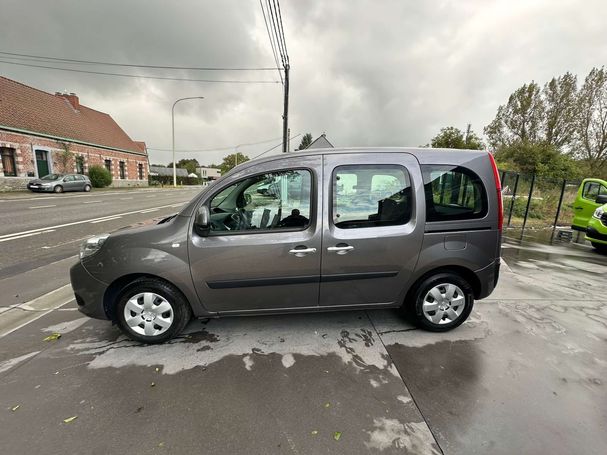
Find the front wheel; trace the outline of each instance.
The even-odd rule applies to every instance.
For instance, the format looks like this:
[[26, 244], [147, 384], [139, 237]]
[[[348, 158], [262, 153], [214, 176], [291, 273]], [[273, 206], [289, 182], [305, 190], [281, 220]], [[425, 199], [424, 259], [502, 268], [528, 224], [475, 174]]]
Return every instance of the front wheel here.
[[607, 244], [603, 244], [596, 242], [591, 242], [592, 246], [600, 253], [605, 254], [607, 254]]
[[62, 193], [63, 191], [63, 187], [60, 185], [56, 185], [58, 186], [55, 186], [53, 190], [55, 194], [56, 193]]
[[191, 318], [191, 309], [189, 304], [179, 291], [169, 284], [160, 280], [148, 278], [142, 278], [136, 280], [129, 285], [120, 296], [117, 307], [117, 317], [120, 328], [127, 336], [134, 340], [149, 344], [161, 343], [172, 338], [180, 333], [185, 327]]
[[412, 312], [416, 323], [419, 327], [429, 331], [438, 332], [448, 331], [460, 325], [468, 318], [474, 303], [473, 291], [469, 283], [460, 276], [454, 273], [447, 272], [437, 274], [427, 278], [418, 285], [414, 295], [413, 308]]
[[90, 192], [91, 190], [91, 186], [87, 184], [84, 187], [84, 192]]

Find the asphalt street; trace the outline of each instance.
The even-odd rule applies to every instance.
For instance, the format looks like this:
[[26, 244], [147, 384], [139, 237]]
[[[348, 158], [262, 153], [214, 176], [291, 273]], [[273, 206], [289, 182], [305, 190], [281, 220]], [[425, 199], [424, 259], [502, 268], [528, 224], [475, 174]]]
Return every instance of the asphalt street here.
[[[607, 300], [604, 293], [607, 259], [582, 245], [549, 245], [506, 239], [503, 250], [504, 264], [498, 288], [489, 299], [477, 302], [471, 318], [461, 328], [442, 334], [423, 332], [408, 325], [396, 311], [380, 311], [231, 318], [192, 322], [180, 338], [164, 345], [146, 346], [129, 341], [109, 322], [87, 319], [77, 312], [69, 286], [0, 313], [0, 439], [4, 453], [87, 454], [126, 453], [212, 453], [225, 454], [276, 453], [315, 454], [326, 453], [493, 454], [597, 454], [607, 448], [607, 343]], [[19, 312], [30, 313], [26, 326], [16, 319]], [[44, 341], [52, 333], [62, 334], [57, 340]]]
[[101, 191], [94, 190], [89, 193], [65, 193], [61, 194], [27, 193], [0, 195], [0, 207], [2, 219], [0, 226], [0, 287], [3, 291], [0, 306], [22, 303], [69, 282], [67, 271], [76, 258], [81, 243], [90, 236], [111, 231], [152, 218], [160, 218], [177, 212], [182, 205], [190, 200], [199, 192], [200, 188], [144, 189]]

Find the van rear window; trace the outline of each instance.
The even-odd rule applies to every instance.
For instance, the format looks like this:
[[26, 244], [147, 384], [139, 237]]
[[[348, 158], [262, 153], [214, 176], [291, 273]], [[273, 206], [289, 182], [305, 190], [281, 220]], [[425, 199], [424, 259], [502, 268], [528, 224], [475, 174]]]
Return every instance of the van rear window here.
[[426, 202], [426, 221], [444, 221], [474, 219], [483, 218], [487, 213], [487, 193], [479, 176], [469, 169], [460, 166], [442, 165], [422, 165]]

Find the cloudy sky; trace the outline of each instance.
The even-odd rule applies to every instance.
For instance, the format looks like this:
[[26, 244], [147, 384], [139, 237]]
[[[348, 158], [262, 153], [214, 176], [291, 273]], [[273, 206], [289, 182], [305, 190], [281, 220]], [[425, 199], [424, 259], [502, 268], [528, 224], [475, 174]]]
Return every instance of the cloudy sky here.
[[[514, 89], [531, 79], [542, 83], [568, 70], [583, 78], [592, 67], [607, 63], [607, 3], [603, 0], [440, 1], [402, 0], [280, 0], [291, 69], [290, 124], [292, 135], [309, 132], [315, 137], [324, 131], [335, 146], [415, 146], [428, 143], [441, 127], [451, 125], [464, 128], [469, 121], [479, 134]], [[275, 67], [258, 0], [173, 1], [147, 0], [0, 0], [0, 51], [67, 58], [140, 64], [206, 67]], [[239, 148], [251, 157], [281, 142], [282, 85], [186, 82], [114, 77], [18, 66], [0, 62], [1, 75], [50, 92], [67, 90], [79, 94], [81, 104], [109, 113], [136, 140], [144, 140], [150, 149], [150, 162], [169, 163], [172, 154], [154, 150], [171, 148], [171, 105], [177, 98], [203, 95], [206, 99], [181, 102], [176, 109], [176, 148], [185, 150], [217, 148], [264, 141], [268, 142]], [[128, 69], [87, 65], [72, 68], [170, 77], [245, 80], [278, 80], [278, 72], [207, 72]], [[226, 150], [180, 153], [178, 157], [195, 157], [203, 164], [220, 161]], [[1, 62], [33, 63], [0, 57]], [[296, 148], [300, 137], [291, 142]]]

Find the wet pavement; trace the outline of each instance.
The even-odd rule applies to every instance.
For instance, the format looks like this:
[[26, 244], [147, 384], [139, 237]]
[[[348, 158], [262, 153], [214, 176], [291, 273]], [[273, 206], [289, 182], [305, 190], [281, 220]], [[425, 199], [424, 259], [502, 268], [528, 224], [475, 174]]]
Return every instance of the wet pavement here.
[[[383, 311], [235, 318], [192, 322], [183, 337], [162, 346], [142, 346], [127, 340], [109, 323], [84, 318], [69, 304], [0, 339], [0, 439], [3, 453], [88, 454], [125, 453], [289, 453], [542, 454], [602, 454], [607, 446], [607, 296], [605, 292], [607, 258], [581, 245], [551, 245], [505, 240], [503, 254], [506, 263], [497, 289], [489, 299], [477, 302], [469, 322], [447, 334], [426, 333], [410, 327], [395, 311]], [[50, 333], [62, 333], [58, 340], [43, 341]]]

